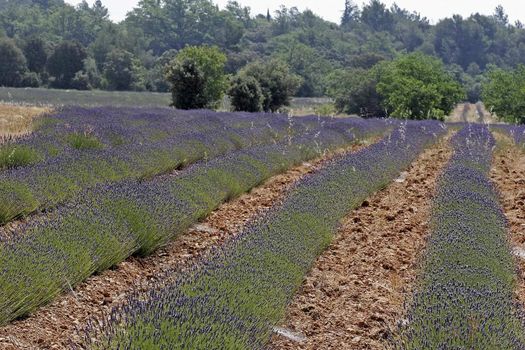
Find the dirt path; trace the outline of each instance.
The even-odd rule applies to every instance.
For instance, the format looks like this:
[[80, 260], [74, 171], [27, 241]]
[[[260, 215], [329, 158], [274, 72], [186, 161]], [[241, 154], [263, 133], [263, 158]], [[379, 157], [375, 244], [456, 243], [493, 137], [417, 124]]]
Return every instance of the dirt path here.
[[[266, 210], [280, 202], [293, 184], [301, 178], [321, 167], [330, 159], [343, 152], [341, 151], [310, 163], [306, 163], [283, 174], [274, 177], [261, 186], [222, 206], [208, 217], [203, 223], [196, 225], [188, 232], [147, 258], [131, 258], [120, 264], [114, 269], [92, 277], [69, 294], [61, 296], [51, 304], [39, 310], [26, 319], [17, 321], [0, 329], [0, 349], [68, 349], [72, 344], [79, 345], [82, 340], [77, 329], [82, 329], [90, 318], [103, 319], [109, 310], [124, 300], [126, 296], [137, 290], [143, 289], [164, 271], [177, 266], [183, 267], [188, 266], [214, 246], [219, 245], [239, 232], [249, 220], [260, 215]], [[355, 145], [345, 152], [356, 151], [366, 145]]]
[[491, 178], [496, 184], [500, 192], [501, 200], [509, 225], [510, 233], [510, 241], [512, 246], [513, 252], [516, 257], [518, 268], [518, 275], [516, 295], [521, 304], [525, 307], [525, 152], [512, 145], [510, 139], [502, 139], [501, 135], [497, 135], [500, 147], [495, 153], [491, 174]]
[[302, 342], [293, 341], [280, 335], [274, 335], [270, 349], [346, 349], [384, 349], [389, 330], [402, 315], [405, 296], [411, 294], [410, 287], [416, 278], [418, 257], [425, 245], [431, 203], [438, 176], [451, 156], [451, 150], [446, 140], [423, 153], [407, 172], [405, 179], [401, 178], [382, 191], [373, 196], [345, 219], [332, 245], [319, 259], [291, 304], [282, 328], [298, 333], [298, 338], [306, 337]]
[[447, 119], [448, 122], [480, 123], [485, 124], [492, 124], [497, 122], [493, 115], [488, 111], [486, 109], [482, 102], [479, 102], [476, 104], [465, 103], [457, 105], [453, 112]]

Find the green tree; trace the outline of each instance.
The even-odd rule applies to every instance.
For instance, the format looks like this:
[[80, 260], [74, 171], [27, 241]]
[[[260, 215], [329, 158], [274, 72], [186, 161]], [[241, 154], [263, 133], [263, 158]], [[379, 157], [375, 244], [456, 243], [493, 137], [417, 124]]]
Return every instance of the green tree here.
[[240, 74], [233, 78], [228, 94], [229, 95], [233, 111], [258, 112], [262, 111], [264, 98], [262, 90], [257, 80], [253, 77]]
[[205, 46], [189, 46], [180, 51], [172, 62], [167, 66], [166, 77], [172, 87], [173, 104], [176, 108], [185, 109], [216, 108], [222, 99], [227, 86], [227, 80], [224, 71], [226, 61], [226, 57], [218, 48]]
[[48, 59], [47, 66], [48, 71], [55, 79], [52, 85], [58, 88], [72, 88], [72, 83], [76, 73], [82, 70], [84, 66], [84, 61], [87, 57], [87, 53], [80, 43], [72, 41], [65, 41], [56, 47], [53, 53]]
[[255, 62], [248, 65], [242, 70], [242, 74], [253, 78], [258, 82], [261, 87], [264, 99], [263, 102], [263, 110], [267, 112], [277, 112], [281, 107], [290, 105], [290, 100], [302, 83], [302, 79], [290, 71], [290, 67], [283, 61], [276, 59], [272, 59], [266, 62]]
[[401, 56], [384, 66], [376, 89], [384, 99], [384, 104], [391, 116], [400, 118], [419, 119], [442, 119], [452, 111], [456, 104], [465, 98], [465, 93], [459, 83], [455, 81], [445, 69], [444, 65], [439, 59], [419, 53], [415, 53]]
[[350, 28], [351, 24], [355, 23], [359, 18], [360, 13], [359, 12], [359, 7], [351, 0], [345, 0], [345, 7], [341, 20], [341, 26], [344, 28]]
[[27, 63], [23, 53], [11, 39], [0, 39], [0, 85], [5, 86], [15, 87], [20, 85], [24, 76], [24, 74], [27, 70]]
[[373, 68], [368, 70], [360, 68], [334, 71], [328, 78], [329, 82], [328, 95], [335, 99], [335, 106], [338, 111], [349, 114], [355, 114], [365, 118], [370, 118], [374, 117], [379, 118], [386, 117], [386, 113], [383, 107], [384, 101], [382, 97], [377, 91], [377, 85], [380, 77], [381, 65], [377, 65]]
[[377, 31], [392, 31], [394, 24], [394, 19], [392, 14], [381, 1], [377, 0], [370, 0], [370, 2], [364, 6], [361, 12], [361, 21], [369, 26], [370, 29]]
[[519, 65], [515, 70], [505, 70], [498, 68], [492, 68], [487, 75], [487, 79], [482, 86], [482, 97], [484, 104], [500, 118], [508, 122], [514, 123], [525, 124], [525, 65]]
[[31, 72], [42, 73], [44, 70], [47, 62], [48, 56], [44, 40], [38, 37], [33, 37], [28, 39], [23, 47], [24, 54], [27, 60], [28, 67]]
[[104, 76], [106, 79], [109, 88], [113, 90], [130, 90], [136, 78], [136, 67], [138, 64], [132, 53], [121, 49], [115, 49], [109, 53], [104, 66]]

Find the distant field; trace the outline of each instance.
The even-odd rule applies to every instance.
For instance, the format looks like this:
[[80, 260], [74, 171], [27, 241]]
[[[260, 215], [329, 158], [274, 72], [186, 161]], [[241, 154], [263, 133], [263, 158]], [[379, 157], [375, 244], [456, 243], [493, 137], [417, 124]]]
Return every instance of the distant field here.
[[[107, 106], [128, 107], [132, 106], [151, 107], [160, 107], [169, 106], [171, 102], [171, 94], [167, 93], [137, 92], [117, 92], [96, 90], [88, 91], [47, 89], [33, 88], [4, 88], [0, 87], [0, 102], [14, 104], [25, 104], [35, 106]], [[327, 98], [293, 98], [290, 108], [294, 115], [300, 115], [315, 114], [315, 110], [318, 106], [329, 103], [331, 100]], [[228, 110], [229, 103], [225, 100], [221, 109]]]
[[171, 102], [171, 95], [167, 93], [135, 92], [114, 92], [94, 90], [90, 91], [64, 90], [25, 88], [0, 88], [0, 101], [10, 103], [21, 104], [53, 106], [59, 106], [64, 105], [69, 106], [73, 105], [80, 106], [140, 106], [149, 107], [168, 106]]

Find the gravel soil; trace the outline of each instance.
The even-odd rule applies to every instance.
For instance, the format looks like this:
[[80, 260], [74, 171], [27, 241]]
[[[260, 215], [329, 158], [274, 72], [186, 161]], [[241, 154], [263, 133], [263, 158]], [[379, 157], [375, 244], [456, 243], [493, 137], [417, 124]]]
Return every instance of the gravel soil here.
[[269, 348], [274, 350], [305, 349], [319, 350], [326, 349], [387, 349], [387, 339], [396, 322], [402, 319], [405, 299], [410, 297], [415, 283], [422, 251], [425, 247], [432, 201], [438, 177], [450, 158], [451, 152], [447, 139], [424, 152], [401, 177], [382, 191], [375, 194], [360, 207], [345, 218], [332, 244], [319, 258], [290, 305], [285, 320], [279, 329], [285, 329], [294, 335], [295, 340], [277, 333], [273, 337]]

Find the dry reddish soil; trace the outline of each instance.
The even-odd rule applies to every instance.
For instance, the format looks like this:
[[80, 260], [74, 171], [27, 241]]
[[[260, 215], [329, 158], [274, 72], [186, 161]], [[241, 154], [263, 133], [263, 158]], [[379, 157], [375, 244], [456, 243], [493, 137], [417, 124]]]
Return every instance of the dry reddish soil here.
[[425, 247], [432, 201], [438, 177], [452, 154], [446, 139], [422, 154], [411, 166], [403, 182], [400, 178], [385, 189], [375, 194], [360, 207], [345, 218], [332, 244], [318, 260], [289, 307], [286, 319], [281, 327], [298, 333], [298, 338], [305, 337], [304, 341], [293, 341], [280, 335], [273, 335], [270, 349], [346, 349], [386, 349], [386, 339], [396, 322], [402, 318], [404, 298], [410, 295], [418, 270], [420, 255]]
[[356, 151], [366, 145], [356, 145], [347, 150], [336, 152], [310, 163], [306, 163], [280, 175], [273, 177], [264, 184], [248, 193], [223, 205], [205, 220], [147, 258], [130, 258], [113, 269], [92, 277], [69, 293], [61, 296], [51, 304], [40, 309], [26, 319], [16, 321], [0, 329], [0, 349], [66, 349], [74, 346], [81, 346], [83, 333], [77, 329], [83, 329], [90, 319], [103, 320], [111, 309], [124, 301], [127, 296], [139, 290], [145, 290], [148, 285], [154, 285], [156, 277], [176, 266], [182, 269], [189, 266], [213, 247], [221, 244], [239, 233], [248, 221], [261, 215], [272, 206], [277, 205], [284, 197], [289, 189], [301, 178], [323, 166], [329, 160], [343, 153]]
[[508, 222], [510, 233], [510, 240], [514, 254], [515, 254], [518, 268], [518, 276], [516, 294], [519, 301], [525, 306], [525, 152], [517, 147], [510, 144], [508, 140], [502, 139], [500, 134], [499, 141], [502, 148], [495, 153], [491, 174], [492, 180], [496, 183], [500, 193], [501, 200]]

